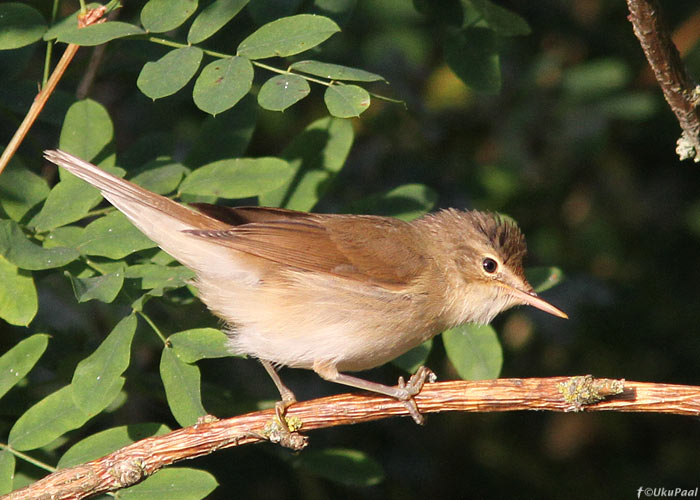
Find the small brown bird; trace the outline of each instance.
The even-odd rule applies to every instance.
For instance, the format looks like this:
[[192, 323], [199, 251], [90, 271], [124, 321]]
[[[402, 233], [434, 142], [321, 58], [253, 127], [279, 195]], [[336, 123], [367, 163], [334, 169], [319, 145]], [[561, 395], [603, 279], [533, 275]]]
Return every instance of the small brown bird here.
[[515, 223], [492, 213], [448, 209], [407, 222], [385, 216], [316, 214], [264, 207], [226, 207], [196, 203], [192, 209], [108, 173], [72, 155], [57, 150], [45, 152], [45, 157], [101, 190], [103, 196], [128, 217], [132, 223], [170, 255], [195, 272], [201, 300], [226, 323], [233, 352], [259, 358], [282, 394], [283, 408], [295, 401], [293, 393], [282, 384], [274, 365], [312, 369], [324, 379], [404, 400], [416, 422], [423, 421], [412, 398], [433, 374], [423, 367], [407, 382], [394, 387], [372, 382], [343, 373], [369, 369], [386, 363], [446, 329], [466, 322], [487, 323], [498, 313], [515, 305], [529, 305], [565, 319], [566, 314], [537, 296], [523, 274], [522, 260], [526, 252], [525, 238]]

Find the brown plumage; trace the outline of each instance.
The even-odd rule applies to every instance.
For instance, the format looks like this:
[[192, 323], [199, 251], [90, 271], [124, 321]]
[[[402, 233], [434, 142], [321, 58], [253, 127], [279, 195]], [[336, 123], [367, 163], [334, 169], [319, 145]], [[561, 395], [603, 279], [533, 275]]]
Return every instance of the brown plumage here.
[[328, 380], [385, 394], [410, 402], [414, 418], [420, 420], [411, 397], [419, 390], [428, 372], [423, 369], [416, 380], [401, 388], [372, 383], [340, 372], [365, 370], [387, 362], [450, 327], [467, 322], [487, 323], [502, 310], [524, 303], [565, 318], [565, 314], [536, 296], [524, 276], [522, 262], [526, 249], [524, 237], [515, 223], [495, 214], [473, 211], [445, 210], [408, 222], [388, 217], [305, 213], [276, 208], [252, 207], [232, 208], [193, 203], [195, 210], [109, 174], [87, 162], [61, 151], [46, 151], [45, 157], [95, 186], [144, 233], [177, 260], [194, 270], [201, 300], [227, 324], [233, 352], [258, 357], [270, 372], [287, 404], [294, 399], [271, 368], [272, 364], [312, 369]]

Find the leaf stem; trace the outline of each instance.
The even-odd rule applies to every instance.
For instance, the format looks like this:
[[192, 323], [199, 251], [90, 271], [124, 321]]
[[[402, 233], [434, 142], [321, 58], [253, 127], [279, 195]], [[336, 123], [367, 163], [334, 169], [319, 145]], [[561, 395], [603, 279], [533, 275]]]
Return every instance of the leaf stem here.
[[140, 310], [135, 312], [140, 315], [147, 323], [151, 328], [158, 336], [161, 339], [165, 346], [169, 346], [169, 343], [167, 339], [161, 331], [157, 326], [150, 318], [150, 317]]
[[0, 443], [0, 449], [4, 449], [8, 451], [17, 457], [22, 459], [28, 462], [37, 467], [47, 471], [51, 473], [55, 472], [57, 469], [28, 455], [13, 448], [9, 445], [4, 443]]

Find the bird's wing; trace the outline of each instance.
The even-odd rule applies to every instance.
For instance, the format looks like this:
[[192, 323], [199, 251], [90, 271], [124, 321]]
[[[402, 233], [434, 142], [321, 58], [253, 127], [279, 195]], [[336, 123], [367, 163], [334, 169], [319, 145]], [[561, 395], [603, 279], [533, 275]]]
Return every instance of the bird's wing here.
[[236, 220], [254, 220], [259, 222], [244, 222], [227, 230], [190, 230], [186, 232], [239, 251], [283, 265], [309, 271], [319, 272], [365, 282], [369, 282], [391, 289], [400, 289], [411, 283], [426, 264], [426, 260], [416, 243], [413, 226], [408, 223], [384, 217], [310, 214], [276, 209], [246, 207], [236, 215], [236, 209], [227, 209], [227, 217], [205, 210], [207, 215], [229, 222]]

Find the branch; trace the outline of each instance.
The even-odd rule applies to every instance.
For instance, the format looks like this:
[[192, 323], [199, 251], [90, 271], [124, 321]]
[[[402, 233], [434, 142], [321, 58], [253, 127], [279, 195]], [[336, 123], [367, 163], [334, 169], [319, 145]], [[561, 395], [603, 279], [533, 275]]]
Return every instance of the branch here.
[[696, 163], [700, 162], [700, 111], [697, 107], [700, 103], [700, 88], [694, 83], [681, 59], [680, 55], [672, 41], [670, 33], [660, 16], [660, 8], [655, 0], [627, 0], [628, 8], [630, 12], [628, 18], [633, 25], [634, 31], [668, 103], [678, 120], [683, 133], [677, 142], [676, 151], [681, 160], [693, 158]]
[[[456, 381], [428, 384], [415, 399], [421, 413], [437, 413], [449, 411], [480, 412], [494, 412], [524, 410], [575, 411], [608, 411], [664, 413], [700, 416], [700, 387], [593, 378], [593, 376], [520, 379], [502, 379], [479, 381]], [[264, 441], [274, 420], [274, 410], [264, 410], [223, 420], [207, 421], [160, 436], [143, 439], [96, 460], [53, 473], [25, 488], [3, 496], [0, 500], [60, 499], [75, 500], [131, 486], [172, 463], [209, 454], [219, 449]], [[287, 409], [287, 420], [300, 423], [302, 431], [360, 423], [397, 416], [409, 416], [403, 403], [390, 398], [369, 394], [342, 394], [294, 404]]]

